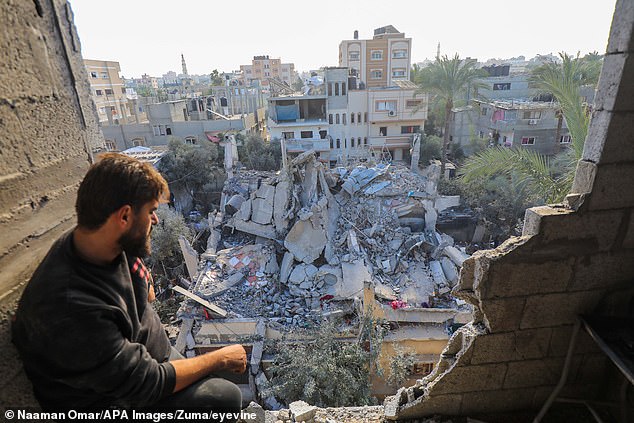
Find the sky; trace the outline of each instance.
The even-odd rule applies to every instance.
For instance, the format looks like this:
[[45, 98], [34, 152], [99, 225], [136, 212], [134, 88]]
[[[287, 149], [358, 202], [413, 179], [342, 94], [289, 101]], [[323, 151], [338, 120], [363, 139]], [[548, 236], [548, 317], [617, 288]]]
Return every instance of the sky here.
[[367, 0], [359, 1], [325, 0], [313, 1], [281, 0], [277, 1], [161, 0], [70, 0], [85, 59], [120, 61], [122, 77], [139, 77], [144, 73], [158, 77], [171, 70], [181, 74], [180, 54], [184, 54], [189, 74], [207, 74], [216, 69], [227, 72], [238, 69], [240, 64], [250, 64], [254, 55], [268, 55], [272, 58], [281, 58], [283, 63], [294, 63], [296, 71], [304, 71], [338, 65], [338, 47], [341, 40], [352, 39], [354, 30], [358, 30], [360, 39], [372, 39], [374, 29], [391, 24], [412, 40], [412, 63], [435, 57], [438, 42], [443, 54], [475, 58], [482, 61], [492, 58], [509, 58], [523, 55], [528, 59], [538, 54], [605, 52], [616, 0], [400, 0]]

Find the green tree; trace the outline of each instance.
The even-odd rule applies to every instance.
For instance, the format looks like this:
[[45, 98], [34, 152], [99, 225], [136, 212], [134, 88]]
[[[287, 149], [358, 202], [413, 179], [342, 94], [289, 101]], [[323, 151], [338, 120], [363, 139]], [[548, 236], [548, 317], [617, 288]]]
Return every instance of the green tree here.
[[239, 149], [238, 153], [240, 160], [248, 169], [259, 170], [276, 170], [280, 168], [281, 160], [281, 145], [279, 140], [275, 139], [267, 143], [259, 135], [249, 134], [244, 140], [243, 144]]
[[423, 166], [427, 166], [430, 160], [435, 159], [440, 159], [442, 152], [442, 144], [443, 140], [439, 137], [434, 135], [430, 135], [426, 136], [423, 136], [420, 145], [420, 162]]
[[214, 69], [210, 74], [210, 82], [212, 86], [219, 86], [224, 85], [225, 81], [223, 75], [225, 74], [220, 74], [218, 70]]
[[183, 236], [191, 241], [192, 237], [192, 232], [186, 224], [182, 215], [173, 209], [169, 208], [165, 203], [158, 207], [157, 214], [159, 223], [153, 227], [151, 238], [152, 246], [151, 251], [151, 255], [148, 260], [148, 264], [154, 267], [161, 265], [170, 268], [176, 268], [183, 264], [183, 258], [178, 241], [179, 236]]
[[301, 77], [297, 76], [296, 80], [292, 83], [291, 88], [295, 91], [301, 91], [304, 85], [304, 83]]
[[558, 102], [572, 138], [571, 147], [555, 159], [551, 159], [536, 152], [522, 148], [509, 149], [501, 147], [484, 150], [466, 160], [460, 171], [464, 181], [468, 183], [484, 178], [492, 178], [499, 174], [516, 178], [519, 182], [526, 185], [526, 191], [533, 199], [540, 199], [549, 203], [561, 201], [571, 189], [576, 164], [582, 155], [589, 122], [589, 115], [580, 95], [580, 86], [596, 83], [597, 72], [591, 68], [596, 67], [595, 59], [588, 61], [561, 53], [562, 63], [546, 63], [532, 70], [531, 79], [541, 91], [551, 93]]
[[477, 80], [485, 75], [484, 71], [476, 68], [476, 61], [472, 59], [461, 60], [457, 54], [452, 58], [444, 56], [419, 71], [415, 82], [419, 87], [416, 92], [417, 94], [430, 93], [432, 103], [443, 105], [444, 113], [444, 126], [441, 159], [442, 165], [441, 172], [443, 176], [449, 143], [449, 128], [453, 115], [452, 110], [456, 104], [465, 98], [471, 92], [476, 92], [485, 85]]

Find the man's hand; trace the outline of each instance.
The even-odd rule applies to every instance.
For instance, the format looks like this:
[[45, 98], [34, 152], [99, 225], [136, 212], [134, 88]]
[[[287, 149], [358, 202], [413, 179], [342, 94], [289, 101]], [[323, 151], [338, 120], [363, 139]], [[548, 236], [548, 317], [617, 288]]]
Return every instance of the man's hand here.
[[199, 379], [212, 373], [225, 370], [240, 374], [246, 370], [246, 353], [244, 348], [240, 345], [232, 345], [191, 358], [176, 360], [170, 362], [174, 367], [176, 375], [176, 381], [174, 393], [188, 386]]
[[215, 351], [216, 354], [220, 354], [219, 359], [222, 367], [218, 370], [227, 370], [236, 373], [243, 373], [246, 369], [246, 360], [247, 358], [245, 348], [241, 345], [231, 345]]

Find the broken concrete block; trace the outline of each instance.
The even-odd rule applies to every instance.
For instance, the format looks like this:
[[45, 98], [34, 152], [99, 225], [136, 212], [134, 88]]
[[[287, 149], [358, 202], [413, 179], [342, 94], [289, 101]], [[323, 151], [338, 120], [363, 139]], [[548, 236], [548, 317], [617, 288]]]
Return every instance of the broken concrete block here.
[[275, 398], [273, 394], [268, 380], [265, 374], [260, 371], [255, 378], [255, 383], [260, 397], [262, 401], [269, 409], [274, 410], [278, 410], [283, 407], [279, 403]]
[[255, 222], [249, 221], [243, 221], [238, 219], [232, 218], [226, 225], [242, 232], [248, 233], [254, 235], [263, 237], [269, 239], [276, 239], [276, 234], [274, 229], [272, 225], [265, 225], [259, 224]]
[[290, 190], [291, 186], [289, 181], [286, 178], [278, 183], [275, 190], [273, 218], [276, 230], [281, 233], [287, 229], [288, 221], [284, 217], [286, 214], [290, 197]]
[[305, 221], [298, 220], [293, 226], [285, 238], [284, 245], [286, 249], [292, 253], [297, 260], [309, 264], [316, 260], [324, 250], [327, 242], [326, 233], [323, 227], [319, 222], [319, 219], [315, 216], [309, 220]]
[[396, 294], [392, 288], [387, 285], [383, 284], [379, 282], [376, 282], [375, 285], [374, 289], [375, 295], [379, 298], [387, 300], [394, 300], [397, 298]]
[[196, 295], [181, 287], [176, 285], [171, 288], [175, 291], [193, 300], [221, 317], [226, 317], [227, 313], [225, 310]]
[[285, 283], [287, 282], [291, 273], [292, 268], [294, 261], [294, 255], [290, 253], [285, 251], [280, 268], [280, 282]]
[[262, 184], [257, 190], [256, 192], [256, 196], [257, 198], [268, 199], [272, 202], [275, 194], [275, 186], [270, 185], [266, 184]]
[[303, 422], [311, 420], [315, 415], [317, 411], [317, 407], [310, 405], [303, 401], [296, 401], [289, 404], [289, 409], [292, 416], [295, 422]]
[[357, 238], [355, 231], [351, 228], [348, 232], [347, 243], [348, 241], [348, 246], [349, 250], [357, 255], [361, 253], [360, 247]]
[[310, 205], [317, 192], [318, 177], [319, 177], [318, 171], [316, 167], [316, 160], [311, 160], [306, 163], [305, 170], [304, 179], [302, 183], [302, 191], [300, 197], [302, 207], [306, 207]]
[[441, 266], [447, 280], [450, 282], [451, 286], [454, 286], [458, 282], [459, 272], [455, 264], [447, 257], [442, 257], [440, 260]]
[[244, 221], [246, 221], [250, 220], [251, 216], [252, 204], [252, 200], [248, 199], [243, 202], [238, 213], [234, 216]]
[[225, 212], [229, 214], [230, 215], [234, 215], [241, 207], [245, 200], [245, 198], [241, 195], [238, 194], [234, 195], [229, 199], [225, 205]]
[[217, 247], [221, 239], [221, 235], [220, 231], [212, 229], [210, 232], [210, 235], [207, 241], [207, 246], [206, 250], [202, 256], [203, 259], [207, 259], [211, 258], [211, 256], [215, 255], [217, 251]]
[[181, 235], [178, 240], [185, 262], [187, 269], [191, 279], [195, 280], [198, 272], [197, 268], [198, 264], [198, 254], [193, 248], [187, 239]]
[[368, 184], [377, 177], [387, 172], [389, 165], [380, 164], [372, 168], [367, 168], [360, 166], [354, 169], [342, 185], [342, 187], [348, 194], [353, 195], [354, 193]]
[[438, 213], [448, 208], [452, 207], [456, 207], [460, 205], [460, 196], [440, 196], [435, 199], [434, 207]]
[[261, 198], [257, 198], [252, 201], [252, 207], [251, 220], [256, 223], [264, 225], [270, 224], [272, 219], [273, 213], [273, 203], [269, 200]]
[[372, 278], [363, 260], [356, 260], [355, 262], [349, 263], [345, 262], [341, 264], [343, 277], [341, 281], [334, 286], [335, 297], [346, 299], [350, 299], [362, 295], [365, 282], [370, 282]]
[[255, 330], [256, 339], [253, 344], [250, 363], [251, 370], [251, 374], [255, 375], [259, 372], [260, 364], [262, 357], [264, 345], [264, 339], [266, 331], [266, 325], [263, 319], [258, 319]]
[[266, 263], [264, 272], [270, 275], [278, 274], [278, 273], [280, 269], [278, 264], [277, 259], [275, 254], [271, 254], [271, 256], [268, 262]]
[[463, 267], [462, 266], [464, 262], [469, 256], [461, 251], [457, 248], [453, 246], [449, 246], [444, 249], [443, 254], [447, 256], [453, 262], [459, 267]]
[[439, 286], [447, 286], [448, 284], [440, 262], [435, 260], [429, 262], [429, 267], [431, 271], [434, 282]]
[[425, 210], [425, 230], [428, 231], [435, 232], [437, 218], [438, 214], [434, 206], [434, 202], [431, 200], [421, 200], [422, 203]]

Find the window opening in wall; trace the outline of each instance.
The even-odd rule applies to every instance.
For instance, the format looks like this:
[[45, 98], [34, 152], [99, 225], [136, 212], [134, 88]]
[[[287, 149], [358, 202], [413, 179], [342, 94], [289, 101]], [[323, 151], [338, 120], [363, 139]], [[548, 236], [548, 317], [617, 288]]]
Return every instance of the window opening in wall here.
[[153, 135], [155, 136], [159, 136], [160, 134], [160, 130], [158, 125], [155, 125], [151, 128], [153, 128]]
[[365, 147], [366, 145], [367, 147], [368, 142], [367, 137], [364, 137], [363, 142]]
[[105, 89], [105, 94], [108, 95], [113, 95], [113, 90], [111, 89]]
[[333, 149], [334, 147], [334, 139], [330, 138], [330, 148]]
[[340, 115], [337, 113], [335, 116], [335, 120], [336, 124], [340, 124]]
[[481, 115], [484, 116], [486, 116], [488, 112], [488, 108], [486, 107], [482, 107], [481, 111]]
[[329, 124], [333, 124], [333, 114], [329, 114], [328, 118]]
[[349, 60], [359, 60], [360, 56], [358, 51], [350, 51], [349, 54]]
[[106, 149], [109, 151], [113, 151], [117, 149], [115, 141], [110, 140], [106, 140], [105, 142], [106, 146]]
[[301, 131], [300, 135], [302, 139], [314, 138], [313, 137], [313, 131]]
[[387, 136], [387, 127], [380, 127], [379, 130], [379, 135], [382, 136]]
[[381, 79], [382, 77], [382, 70], [378, 70], [374, 69], [375, 70], [371, 70], [371, 74], [370, 75], [371, 79]]
[[420, 126], [418, 125], [413, 125], [409, 126], [401, 126], [401, 134], [409, 134], [416, 133], [420, 132]]
[[364, 112], [364, 123], [367, 123], [368, 121], [368, 112]]
[[319, 133], [320, 139], [326, 139], [327, 135], [327, 130], [320, 130]]
[[172, 131], [171, 127], [167, 126], [166, 127], [166, 135], [172, 135]]
[[290, 139], [294, 139], [294, 132], [290, 131], [288, 132], [282, 132], [282, 138], [286, 140]]
[[342, 124], [345, 125], [347, 124], [347, 115], [348, 114], [344, 113], [342, 115]]
[[124, 87], [121, 88], [121, 93], [124, 94], [126, 94], [126, 88]]
[[144, 139], [140, 138], [136, 138], [132, 140], [133, 147], [134, 146], [144, 146], [145, 144], [145, 143]]
[[159, 132], [161, 136], [164, 136], [165, 134], [165, 126], [163, 125], [159, 125]]
[[522, 117], [524, 119], [540, 119], [541, 117], [541, 111], [524, 111]]
[[406, 104], [405, 107], [409, 109], [418, 108], [420, 108], [422, 105], [422, 100], [406, 100]]
[[350, 123], [353, 124], [355, 123], [355, 115], [356, 114], [352, 113], [350, 115]]
[[484, 138], [484, 133], [483, 131], [479, 131], [479, 138], [482, 139]]
[[335, 83], [334, 88], [334, 92], [335, 94], [333, 95], [338, 96], [339, 94], [339, 83]]
[[396, 111], [397, 107], [397, 101], [395, 100], [381, 100], [375, 102], [375, 111]]
[[101, 74], [101, 78], [104, 79], [108, 79], [108, 72], [103, 72], [102, 70]]
[[98, 74], [97, 72], [91, 71], [90, 73], [92, 78], [98, 78]]
[[333, 94], [333, 83], [329, 83], [328, 86], [328, 96], [332, 96]]
[[360, 111], [357, 115], [357, 122], [360, 124], [362, 122], [361, 119], [361, 114]]
[[102, 90], [96, 90], [96, 95], [101, 96], [103, 94]]
[[185, 143], [191, 145], [195, 145], [197, 144], [197, 140], [196, 137], [192, 136], [189, 136], [185, 138]]
[[351, 138], [351, 147], [354, 148], [355, 146], [355, 138], [353, 138], [355, 137]]
[[405, 69], [394, 69], [392, 72], [392, 77], [395, 78], [399, 78], [406, 77], [406, 73]]
[[339, 149], [341, 148], [341, 144], [340, 139], [336, 139], [336, 148]]
[[392, 58], [407, 58], [407, 50], [403, 49], [397, 49], [392, 52]]
[[343, 82], [341, 88], [341, 95], [346, 95], [346, 84], [347, 83]]
[[561, 135], [559, 139], [560, 144], [567, 144], [571, 143], [571, 136], [568, 134], [564, 135]]
[[383, 55], [383, 51], [379, 50], [372, 50], [371, 53], [371, 60], [382, 60]]
[[511, 83], [497, 83], [493, 84], [493, 90], [510, 90], [511, 86]]
[[536, 140], [536, 137], [522, 137], [521, 140], [521, 145], [534, 145]]

